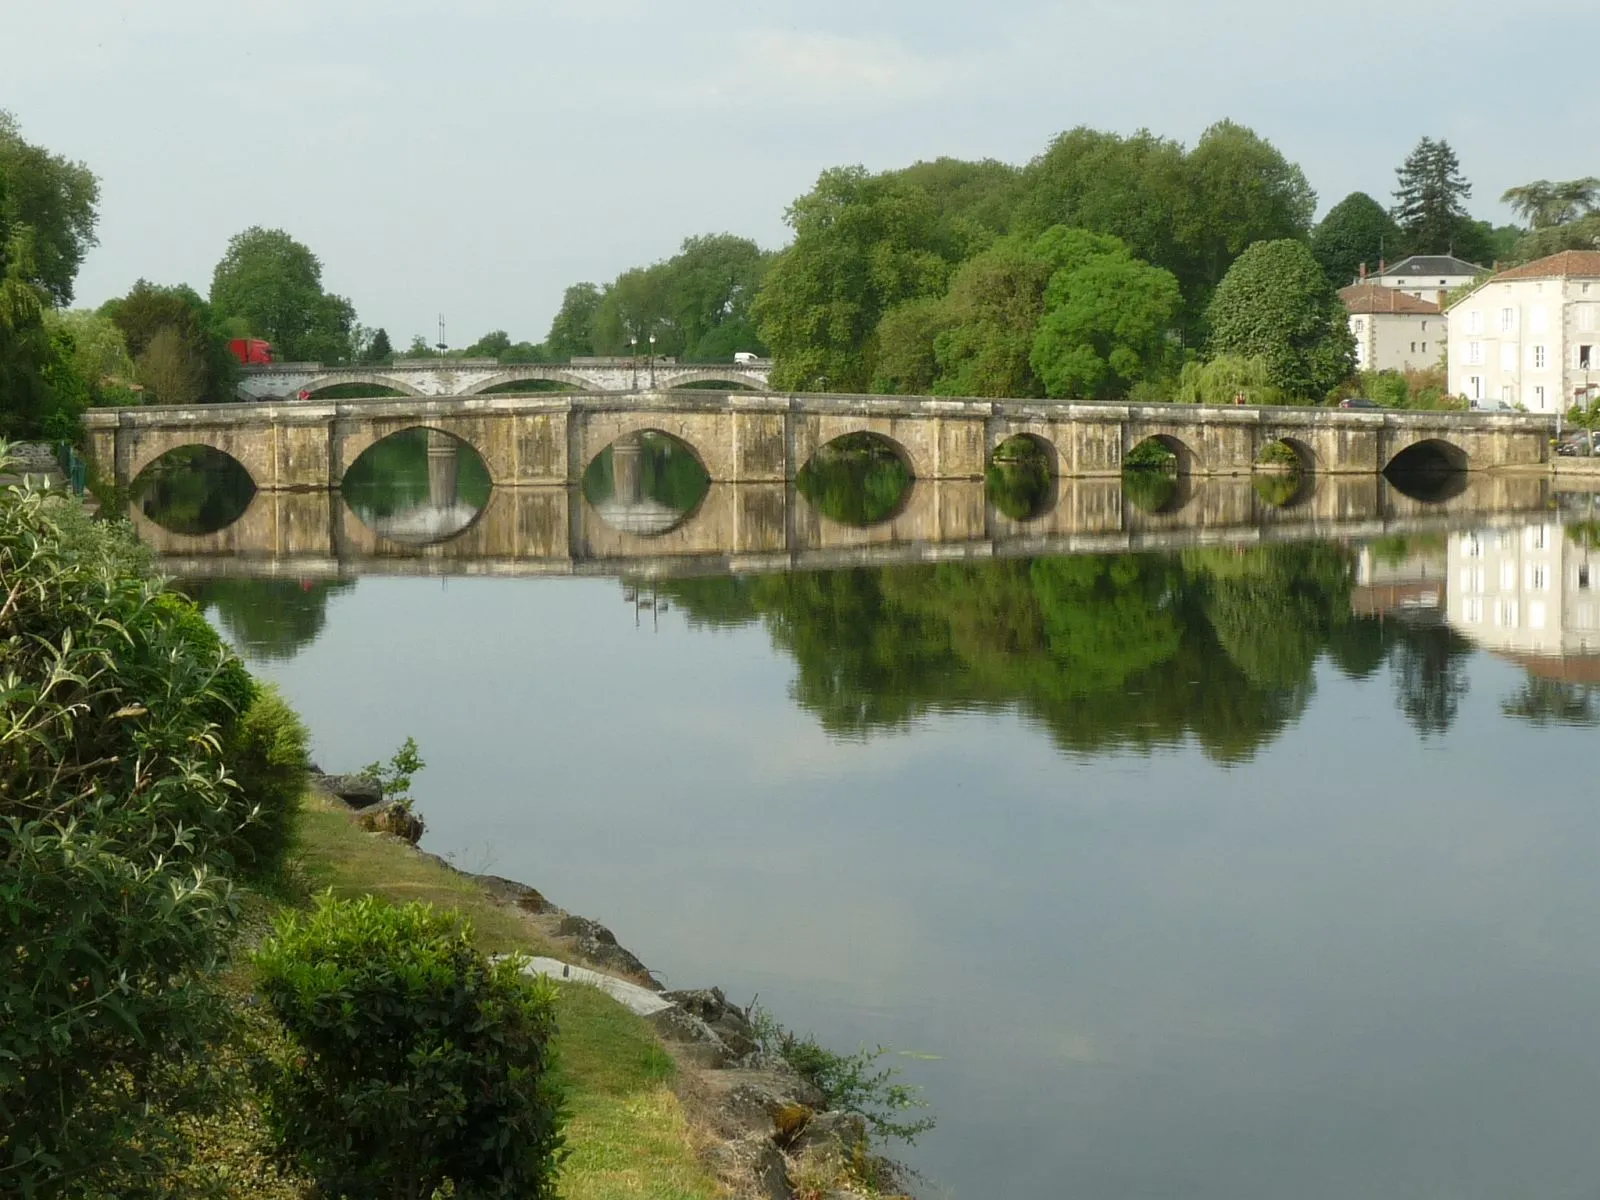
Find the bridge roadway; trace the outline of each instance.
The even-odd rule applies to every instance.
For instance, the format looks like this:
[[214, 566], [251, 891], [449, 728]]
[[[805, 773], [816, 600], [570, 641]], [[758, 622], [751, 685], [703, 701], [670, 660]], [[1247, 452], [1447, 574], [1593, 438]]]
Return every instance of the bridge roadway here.
[[295, 399], [302, 391], [314, 394], [325, 389], [356, 384], [381, 387], [412, 397], [441, 397], [474, 395], [520, 383], [536, 382], [560, 384], [582, 391], [619, 392], [680, 388], [690, 384], [718, 383], [740, 385], [758, 391], [767, 391], [771, 363], [767, 359], [735, 364], [682, 364], [672, 360], [609, 358], [558, 364], [504, 365], [493, 359], [402, 359], [391, 364], [353, 367], [328, 367], [318, 363], [275, 363], [268, 366], [248, 366], [241, 369], [236, 389], [241, 402], [257, 402]]
[[496, 486], [571, 485], [600, 452], [620, 438], [650, 430], [672, 435], [691, 447], [714, 482], [788, 482], [821, 446], [846, 434], [871, 433], [888, 440], [918, 480], [982, 478], [998, 445], [1016, 436], [1028, 437], [1047, 458], [1052, 475], [1117, 477], [1130, 450], [1152, 437], [1172, 450], [1183, 475], [1249, 475], [1268, 446], [1280, 442], [1292, 449], [1307, 472], [1378, 475], [1406, 454], [1467, 470], [1547, 466], [1552, 419], [1524, 414], [968, 400], [939, 398], [659, 391], [655, 392], [424, 397], [90, 410], [84, 417], [91, 458], [99, 471], [125, 486], [155, 459], [176, 448], [203, 444], [233, 456], [265, 490], [337, 488], [347, 467], [377, 440], [419, 426], [452, 435], [477, 450]]
[[[759, 573], [1028, 556], [1170, 550], [1202, 545], [1247, 545], [1286, 540], [1369, 538], [1516, 522], [1522, 514], [1548, 511], [1552, 496], [1550, 479], [1525, 473], [1456, 476], [1456, 494], [1436, 503], [1411, 499], [1377, 476], [1312, 476], [1282, 505], [1269, 504], [1248, 480], [1180, 478], [1170, 499], [1153, 513], [1136, 506], [1118, 480], [1056, 480], [1042, 512], [1023, 521], [998, 510], [979, 481], [917, 481], [896, 514], [870, 527], [847, 526], [824, 518], [791, 484], [713, 484], [698, 507], [668, 528], [656, 519], [653, 505], [637, 515], [588, 504], [579, 489], [494, 489], [486, 508], [460, 533], [425, 545], [403, 544], [364, 524], [336, 492], [259, 492], [238, 522], [207, 536], [169, 533], [132, 505], [129, 517], [171, 575], [198, 577], [238, 575], [305, 579], [374, 574], [453, 576], [637, 575], [649, 577]], [[390, 532], [430, 527], [426, 520], [405, 519]]]

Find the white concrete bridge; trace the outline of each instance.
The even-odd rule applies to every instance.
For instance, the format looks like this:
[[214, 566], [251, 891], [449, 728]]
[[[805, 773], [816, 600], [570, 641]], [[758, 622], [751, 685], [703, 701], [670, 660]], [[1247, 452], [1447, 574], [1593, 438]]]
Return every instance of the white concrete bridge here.
[[619, 393], [675, 389], [697, 384], [724, 384], [766, 392], [771, 364], [768, 360], [729, 364], [686, 364], [667, 359], [617, 357], [581, 359], [568, 363], [504, 365], [493, 359], [401, 359], [391, 364], [335, 367], [314, 363], [278, 363], [240, 368], [237, 390], [240, 400], [248, 402], [292, 400], [304, 392], [313, 396], [330, 388], [347, 385], [364, 385], [414, 397], [473, 396], [523, 383], [563, 384], [584, 392]]

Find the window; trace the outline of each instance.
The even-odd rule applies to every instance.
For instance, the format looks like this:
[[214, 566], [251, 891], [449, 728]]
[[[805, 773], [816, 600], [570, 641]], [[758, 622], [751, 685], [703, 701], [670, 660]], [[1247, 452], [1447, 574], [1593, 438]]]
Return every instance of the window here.
[[1480, 311], [1472, 311], [1467, 314], [1468, 322], [1468, 332], [1474, 334], [1481, 333], [1483, 325], [1482, 314]]
[[1417, 353], [1417, 342], [1413, 341], [1410, 344], [1410, 349], [1412, 353]]
[[1484, 361], [1484, 349], [1482, 341], [1469, 341], [1467, 348], [1467, 360], [1470, 365], [1482, 365]]
[[1576, 366], [1581, 369], [1589, 369], [1594, 363], [1593, 346], [1589, 344], [1582, 344], [1577, 347], [1577, 357]]
[[1482, 377], [1474, 375], [1468, 378], [1470, 400], [1481, 401], [1483, 397]]
[[1426, 320], [1423, 320], [1420, 324], [1422, 333], [1427, 331], [1428, 324]]
[[[1478, 536], [1474, 534], [1468, 534], [1462, 538], [1462, 549], [1465, 557], [1473, 558], [1482, 557], [1482, 544]], [[1463, 587], [1467, 586], [1464, 577]]]
[[1447, 281], [1444, 279], [1440, 279], [1438, 284], [1442, 287], [1447, 285]]
[[1501, 344], [1501, 367], [1502, 371], [1513, 373], [1516, 371], [1518, 363], [1518, 346], [1513, 342], [1506, 342]]
[[1509, 404], [1514, 403], [1514, 387], [1510, 384], [1503, 384], [1501, 390], [1501, 400]]
[[1580, 564], [1577, 569], [1577, 587], [1580, 589], [1587, 589], [1591, 587], [1591, 581], [1590, 568], [1588, 564]]
[[1546, 368], [1547, 364], [1547, 347], [1542, 344], [1537, 344], [1532, 347], [1532, 365], [1534, 370], [1542, 370]]
[[1483, 603], [1481, 598], [1472, 597], [1464, 600], [1462, 609], [1463, 615], [1463, 620], [1469, 623], [1478, 624], [1483, 621]]
[[1428, 345], [1426, 341], [1421, 343], [1421, 350], [1423, 354], [1427, 353]]
[[1500, 310], [1499, 321], [1499, 327], [1501, 332], [1511, 332], [1515, 326], [1515, 319], [1516, 309], [1507, 307]]
[[1546, 399], [1546, 388], [1542, 385], [1533, 385], [1530, 408], [1540, 411], [1544, 411]]
[[1495, 603], [1495, 624], [1509, 628], [1516, 628], [1520, 622], [1520, 606], [1516, 600], [1502, 600]]
[[1358, 334], [1363, 333], [1365, 328], [1365, 323], [1364, 318], [1356, 317], [1353, 322], [1354, 332]]
[[1527, 590], [1532, 591], [1547, 591], [1549, 586], [1549, 576], [1548, 567], [1541, 563], [1529, 564], [1526, 572]]
[[1548, 536], [1548, 527], [1543, 525], [1529, 526], [1524, 535], [1524, 545], [1527, 550], [1543, 550], [1547, 548]]
[[1596, 304], [1581, 304], [1577, 306], [1578, 326], [1580, 330], [1587, 331], [1594, 330], [1596, 323]]

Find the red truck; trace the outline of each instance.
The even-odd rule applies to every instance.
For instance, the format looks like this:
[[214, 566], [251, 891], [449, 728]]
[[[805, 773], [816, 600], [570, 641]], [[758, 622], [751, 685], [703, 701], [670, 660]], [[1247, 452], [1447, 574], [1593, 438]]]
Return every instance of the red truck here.
[[230, 350], [242, 365], [264, 365], [273, 363], [270, 344], [265, 340], [249, 338], [235, 338], [229, 340], [228, 345]]

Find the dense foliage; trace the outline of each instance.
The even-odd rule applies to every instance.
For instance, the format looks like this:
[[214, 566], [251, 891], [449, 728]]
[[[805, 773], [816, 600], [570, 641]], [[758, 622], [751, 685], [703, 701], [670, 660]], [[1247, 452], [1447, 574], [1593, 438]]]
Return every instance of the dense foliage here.
[[1397, 258], [1404, 246], [1404, 235], [1396, 222], [1378, 202], [1366, 193], [1356, 191], [1331, 209], [1313, 231], [1310, 244], [1313, 253], [1333, 287], [1342, 288], [1356, 281], [1363, 264], [1375, 271], [1386, 259]]
[[186, 601], [162, 592], [128, 534], [89, 522], [77, 505], [30, 496], [0, 498], [0, 575], [8, 584], [0, 609], [0, 862], [0, 957], [9, 967], [0, 977], [0, 1191], [9, 1194], [133, 1194], [145, 1160], [162, 1150], [160, 1114], [186, 1083], [180, 1064], [216, 1034], [218, 1010], [208, 979], [226, 949], [235, 913], [230, 874], [250, 838], [253, 804], [228, 774], [221, 746], [227, 730], [253, 698], [253, 683]]
[[323, 291], [321, 261], [310, 249], [282, 230], [252, 227], [234, 236], [215, 269], [209, 299], [220, 321], [239, 323], [235, 332], [265, 338], [273, 345], [276, 358], [286, 361], [341, 362], [353, 358], [351, 340], [356, 315], [348, 299]]
[[361, 1200], [420, 1200], [449, 1184], [458, 1198], [552, 1198], [560, 1147], [560, 1095], [551, 1073], [555, 998], [552, 984], [526, 976], [516, 958], [490, 964], [453, 916], [420, 904], [392, 908], [370, 897], [343, 903], [328, 896], [304, 919], [291, 914], [256, 957], [259, 991], [290, 1033], [291, 1047], [262, 1072], [266, 1118], [283, 1147], [328, 1195]]
[[1285, 240], [1255, 244], [1238, 259], [1216, 292], [1208, 312], [1211, 350], [1264, 362], [1270, 384], [1290, 399], [1318, 402], [1354, 369], [1354, 341], [1349, 329], [1347, 312], [1306, 244]]

